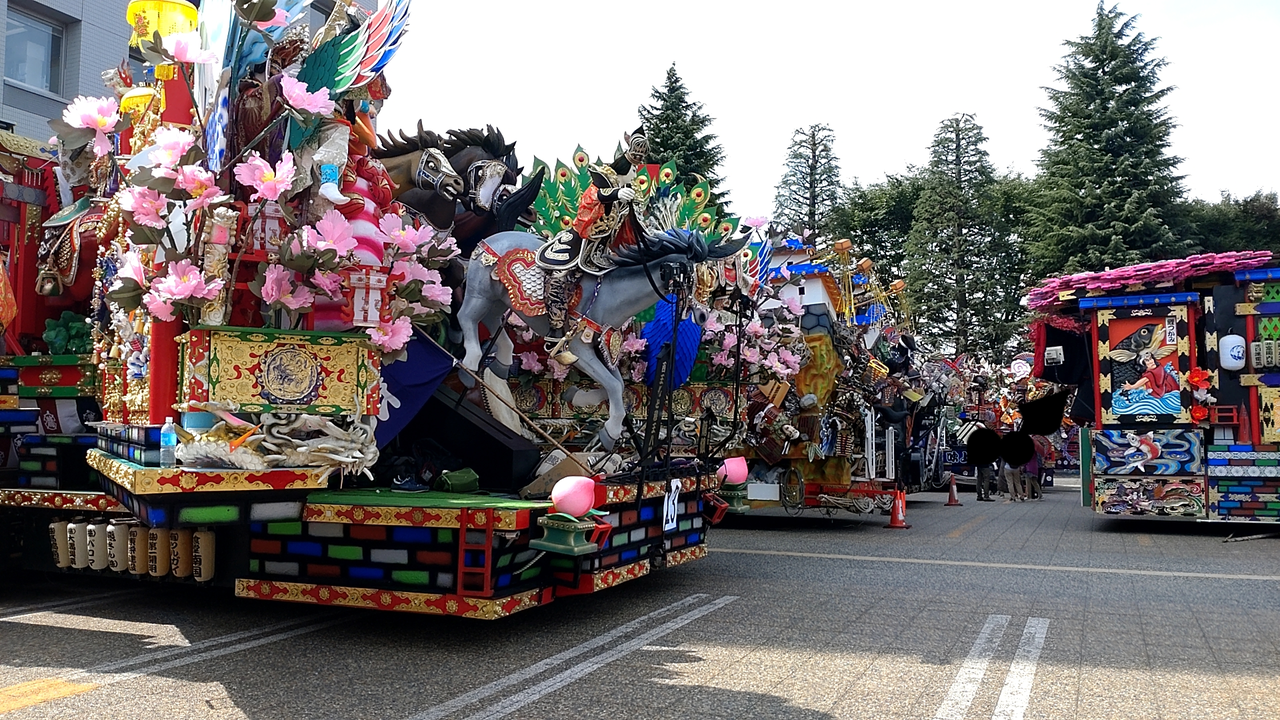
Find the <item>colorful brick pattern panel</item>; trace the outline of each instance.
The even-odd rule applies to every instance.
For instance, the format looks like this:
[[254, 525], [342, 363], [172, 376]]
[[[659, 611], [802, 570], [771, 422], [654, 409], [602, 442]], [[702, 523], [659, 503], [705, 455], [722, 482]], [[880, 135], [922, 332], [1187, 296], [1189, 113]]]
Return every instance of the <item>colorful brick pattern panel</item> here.
[[1203, 481], [1198, 478], [1178, 478], [1160, 479], [1147, 477], [1137, 478], [1099, 476], [1095, 478], [1095, 490], [1093, 504], [1095, 512], [1110, 515], [1154, 517], [1205, 518], [1206, 514], [1204, 487]]
[[1208, 510], [1211, 518], [1222, 520], [1280, 522], [1280, 446], [1264, 446], [1232, 445], [1228, 446], [1210, 446], [1208, 454]]
[[[395, 527], [316, 522], [251, 523], [248, 576], [293, 581], [339, 583], [350, 586], [449, 593], [456, 592], [460, 531], [455, 529], [418, 527]], [[483, 568], [488, 560], [495, 594], [508, 594], [530, 585], [542, 572], [542, 565], [527, 566], [539, 554], [528, 547], [530, 532], [524, 531], [512, 538], [495, 538], [495, 546], [488, 552], [465, 550], [463, 561], [466, 568]], [[483, 541], [483, 531], [469, 530], [477, 534]]]
[[1100, 475], [1200, 475], [1204, 474], [1203, 453], [1203, 434], [1201, 430], [1165, 429], [1161, 430], [1105, 430], [1092, 432], [1094, 473]]

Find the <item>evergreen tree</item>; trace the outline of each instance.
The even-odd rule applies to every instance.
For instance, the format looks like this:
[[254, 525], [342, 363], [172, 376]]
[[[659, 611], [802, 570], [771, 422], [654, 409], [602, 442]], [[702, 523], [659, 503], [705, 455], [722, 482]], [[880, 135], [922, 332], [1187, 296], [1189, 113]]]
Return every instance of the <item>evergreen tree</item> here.
[[665, 82], [661, 88], [654, 87], [651, 92], [652, 104], [639, 106], [638, 111], [649, 141], [649, 162], [660, 164], [674, 161], [678, 172], [677, 181], [690, 188], [702, 178], [707, 180], [712, 190], [711, 203], [725, 206], [728, 193], [718, 190], [723, 181], [718, 169], [724, 158], [723, 148], [715, 142], [718, 136], [707, 132], [714, 119], [705, 114], [702, 103], [690, 101], [688, 92], [673, 63], [667, 72]]
[[1016, 232], [1020, 179], [997, 179], [983, 144], [987, 139], [971, 115], [962, 114], [943, 122], [933, 140], [929, 165], [922, 173], [922, 187], [913, 212], [913, 221], [906, 249], [907, 289], [909, 302], [920, 334], [933, 340], [935, 348], [1002, 361], [1021, 315], [1017, 305], [1026, 271], [1020, 237]]
[[831, 239], [848, 238], [852, 242], [854, 256], [871, 258], [875, 262], [877, 274], [884, 278], [897, 279], [905, 277], [906, 244], [913, 224], [914, 208], [920, 197], [923, 186], [923, 175], [914, 168], [909, 168], [906, 173], [899, 175], [888, 175], [884, 182], [863, 186], [856, 181], [842, 192], [841, 199], [820, 229], [823, 235]]
[[1213, 203], [1198, 199], [1186, 204], [1183, 210], [1191, 239], [1208, 252], [1219, 252], [1249, 250], [1269, 250], [1280, 254], [1280, 199], [1275, 192], [1266, 193], [1259, 191], [1248, 197], [1237, 198], [1225, 192], [1219, 202]]
[[776, 189], [774, 219], [798, 232], [806, 230], [816, 233], [824, 226], [839, 200], [839, 162], [833, 151], [834, 133], [826, 124], [817, 124], [795, 130], [788, 151], [784, 174]]
[[1158, 88], [1158, 74], [1167, 61], [1153, 56], [1154, 42], [1134, 30], [1136, 18], [1098, 4], [1092, 34], [1065, 43], [1070, 51], [1056, 70], [1065, 88], [1047, 88], [1051, 107], [1040, 111], [1052, 138], [1041, 154], [1038, 208], [1033, 227], [1036, 277], [1066, 272], [1095, 271], [1144, 261], [1185, 256], [1194, 247], [1171, 230], [1169, 223], [1182, 192], [1181, 179], [1175, 172], [1181, 159], [1167, 154], [1174, 122], [1161, 105], [1172, 88]]

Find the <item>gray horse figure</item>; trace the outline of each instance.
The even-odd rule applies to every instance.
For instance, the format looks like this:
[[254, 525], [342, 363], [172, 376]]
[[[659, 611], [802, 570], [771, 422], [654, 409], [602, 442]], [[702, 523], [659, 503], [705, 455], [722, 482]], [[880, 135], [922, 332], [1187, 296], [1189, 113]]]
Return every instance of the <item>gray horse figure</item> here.
[[[700, 233], [676, 229], [645, 238], [635, 252], [615, 259], [616, 268], [601, 278], [597, 293], [595, 276], [585, 275], [581, 281], [582, 298], [574, 309], [603, 328], [623, 328], [635, 316], [662, 298], [654, 289], [664, 265], [680, 265], [691, 271], [697, 263], [731, 257], [745, 244], [745, 236], [709, 247]], [[482, 352], [479, 337], [480, 322], [493, 332], [500, 327], [504, 314], [513, 308], [506, 287], [492, 275], [492, 267], [479, 260], [484, 249], [479, 247], [468, 266], [465, 295], [458, 317], [463, 333], [465, 353], [462, 364], [478, 373]], [[596, 338], [590, 343], [584, 342], [579, 330], [565, 347], [579, 358], [575, 366], [596, 381], [606, 391], [609, 407], [608, 419], [600, 432], [601, 443], [610, 450], [622, 435], [625, 412], [623, 397], [624, 382], [618, 369], [606, 362], [596, 348]], [[482, 242], [498, 257], [519, 249], [537, 251], [544, 238], [524, 232], [510, 231], [496, 234]], [[515, 312], [538, 335], [545, 336], [549, 326], [545, 315], [531, 316]]]

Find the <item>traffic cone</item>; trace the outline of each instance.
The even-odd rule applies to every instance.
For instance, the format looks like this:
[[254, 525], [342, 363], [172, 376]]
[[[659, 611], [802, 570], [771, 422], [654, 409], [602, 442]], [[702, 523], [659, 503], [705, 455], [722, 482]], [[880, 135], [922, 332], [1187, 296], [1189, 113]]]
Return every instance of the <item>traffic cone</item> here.
[[954, 473], [950, 473], [949, 499], [944, 506], [963, 506], [963, 503], [958, 498]]
[[899, 490], [896, 494], [892, 507], [891, 519], [888, 525], [884, 526], [887, 529], [908, 529], [912, 526], [905, 522], [905, 493]]

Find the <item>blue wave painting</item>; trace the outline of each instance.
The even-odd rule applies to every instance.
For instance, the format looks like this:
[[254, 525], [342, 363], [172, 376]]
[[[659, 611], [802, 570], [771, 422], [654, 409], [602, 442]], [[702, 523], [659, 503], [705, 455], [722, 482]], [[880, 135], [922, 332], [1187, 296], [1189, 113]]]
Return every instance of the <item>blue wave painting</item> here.
[[[1182, 409], [1182, 400], [1180, 392], [1167, 392], [1159, 398], [1154, 398], [1146, 388], [1138, 388], [1133, 390], [1116, 389], [1112, 395], [1112, 412], [1117, 415], [1167, 414], [1178, 415]], [[1176, 380], [1181, 380], [1172, 362], [1167, 362], [1164, 368]]]

